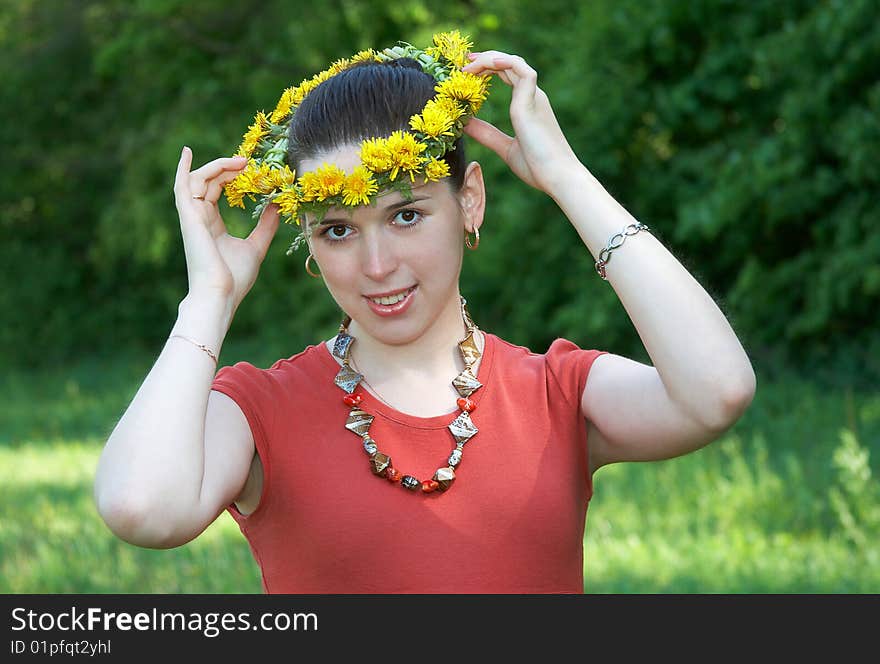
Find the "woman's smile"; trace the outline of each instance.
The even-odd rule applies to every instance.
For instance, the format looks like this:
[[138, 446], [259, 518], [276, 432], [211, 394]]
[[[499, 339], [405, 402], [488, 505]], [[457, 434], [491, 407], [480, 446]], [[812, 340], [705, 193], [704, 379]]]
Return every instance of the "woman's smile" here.
[[396, 291], [392, 291], [388, 294], [364, 296], [368, 304], [373, 312], [380, 316], [392, 316], [401, 314], [407, 310], [412, 302], [417, 289], [417, 285], [405, 289]]

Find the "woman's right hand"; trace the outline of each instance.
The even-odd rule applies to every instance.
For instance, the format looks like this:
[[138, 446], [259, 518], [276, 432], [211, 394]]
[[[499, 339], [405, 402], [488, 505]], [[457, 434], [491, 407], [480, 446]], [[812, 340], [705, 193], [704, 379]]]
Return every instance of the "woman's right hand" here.
[[234, 312], [255, 281], [261, 264], [279, 225], [278, 207], [273, 204], [267, 206], [251, 233], [244, 239], [230, 235], [220, 214], [218, 202], [223, 192], [224, 185], [233, 180], [246, 166], [247, 160], [243, 157], [219, 158], [207, 163], [196, 170], [192, 170], [192, 151], [184, 146], [178, 166], [174, 186], [175, 201], [179, 216], [186, 260], [190, 297], [221, 297]]

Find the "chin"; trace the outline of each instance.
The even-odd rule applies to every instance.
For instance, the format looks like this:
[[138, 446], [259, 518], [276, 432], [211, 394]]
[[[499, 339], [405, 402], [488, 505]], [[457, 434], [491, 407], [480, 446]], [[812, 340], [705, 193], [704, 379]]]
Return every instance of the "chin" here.
[[[358, 320], [359, 326], [369, 335], [384, 344], [394, 346], [406, 345], [418, 339], [425, 332], [420, 323], [414, 319], [393, 321], [383, 320], [370, 320], [367, 326], [362, 321], [367, 319]], [[367, 312], [367, 316], [372, 316], [371, 312]]]

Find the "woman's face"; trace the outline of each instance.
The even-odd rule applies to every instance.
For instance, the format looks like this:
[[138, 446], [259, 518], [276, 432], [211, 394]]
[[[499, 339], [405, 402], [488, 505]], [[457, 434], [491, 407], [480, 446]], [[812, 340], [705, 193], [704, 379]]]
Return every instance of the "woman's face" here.
[[[469, 167], [462, 190], [455, 193], [447, 180], [425, 183], [418, 180], [412, 185], [412, 200], [408, 201], [398, 192], [379, 193], [373, 205], [342, 209], [331, 208], [319, 225], [310, 219], [310, 250], [328, 289], [337, 303], [364, 331], [383, 343], [394, 345], [407, 343], [417, 339], [451, 307], [458, 312], [459, 292], [458, 280], [462, 264], [464, 233], [481, 225], [484, 199], [482, 178], [478, 164], [474, 163]], [[359, 164], [358, 147], [352, 146], [321, 155], [318, 159], [304, 161], [299, 165], [302, 172], [312, 171], [326, 162], [334, 164], [349, 173]]]

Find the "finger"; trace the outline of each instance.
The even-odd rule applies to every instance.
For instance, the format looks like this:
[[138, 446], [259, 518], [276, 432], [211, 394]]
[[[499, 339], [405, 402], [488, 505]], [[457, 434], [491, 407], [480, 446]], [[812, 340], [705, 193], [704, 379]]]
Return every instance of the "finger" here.
[[257, 224], [246, 239], [253, 244], [259, 253], [261, 260], [265, 257], [269, 246], [279, 226], [279, 221], [280, 217], [278, 204], [270, 203], [266, 207], [261, 214]]
[[[195, 205], [196, 201], [193, 198], [190, 179], [190, 171], [193, 155], [192, 150], [184, 145], [178, 165], [175, 177], [174, 191], [175, 195], [175, 202], [178, 212], [185, 249], [188, 243], [188, 238], [192, 233], [198, 234], [202, 233], [205, 226], [203, 216]], [[201, 223], [193, 222], [200, 219]]]
[[485, 51], [476, 51], [470, 52], [467, 56], [470, 62], [461, 69], [468, 72], [475, 73], [484, 68], [490, 68], [492, 59], [496, 57], [507, 55], [505, 52], [494, 50], [489, 50]]
[[467, 55], [472, 61], [462, 69], [471, 73], [491, 73], [500, 74], [507, 72], [515, 74], [516, 79], [537, 79], [537, 72], [520, 56], [497, 51], [486, 51]]
[[190, 173], [190, 185], [192, 194], [205, 195], [206, 183], [219, 175], [225, 171], [241, 171], [247, 164], [247, 158], [240, 156], [225, 158], [219, 158], [207, 163]]
[[501, 131], [493, 125], [483, 120], [473, 117], [463, 128], [464, 132], [499, 155], [506, 163], [510, 147], [514, 143], [514, 138]]
[[503, 55], [492, 58], [492, 65], [503, 79], [503, 73], [513, 73], [512, 92], [512, 104], [533, 105], [537, 86], [537, 71], [530, 67], [521, 56]]
[[470, 62], [462, 68], [465, 71], [474, 74], [488, 74], [499, 73], [500, 69], [495, 64], [495, 59], [517, 57], [504, 52], [493, 50], [480, 52], [473, 52], [468, 55]]
[[191, 194], [189, 183], [189, 173], [192, 162], [192, 152], [187, 146], [183, 146], [176, 172], [173, 191], [178, 202], [188, 200]]
[[221, 174], [207, 182], [207, 186], [204, 201], [211, 204], [216, 204], [221, 197], [224, 186], [235, 179], [240, 174], [240, 170], [223, 171]]

